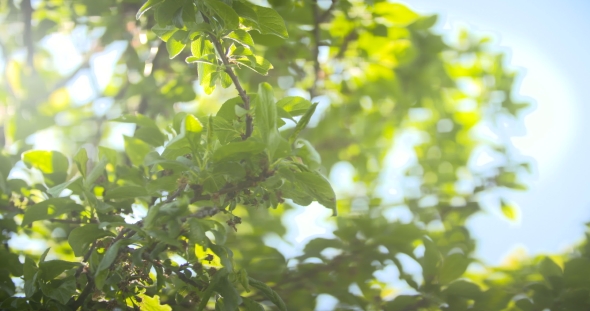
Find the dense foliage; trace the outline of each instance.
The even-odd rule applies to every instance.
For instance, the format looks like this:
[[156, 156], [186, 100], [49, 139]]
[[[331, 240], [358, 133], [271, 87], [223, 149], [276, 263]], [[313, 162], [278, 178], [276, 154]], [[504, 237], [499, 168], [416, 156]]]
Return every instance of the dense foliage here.
[[[451, 45], [431, 30], [437, 16], [420, 16], [403, 5], [377, 0], [270, 0], [262, 6], [245, 0], [137, 0], [23, 1], [1, 0], [0, 5], [0, 46], [3, 58], [0, 97], [0, 122], [4, 149], [0, 157], [0, 237], [6, 247], [0, 248], [0, 310], [314, 310], [318, 295], [331, 295], [337, 302], [333, 309], [372, 310], [584, 310], [590, 308], [590, 249], [585, 243], [575, 254], [522, 260], [500, 268], [484, 267], [473, 255], [476, 244], [464, 223], [481, 209], [481, 196], [496, 196], [506, 218], [515, 218], [517, 211], [498, 194], [507, 189], [524, 189], [518, 177], [530, 170], [528, 164], [520, 161], [500, 128], [505, 118], [517, 118], [526, 104], [514, 100], [514, 72], [505, 67], [502, 53], [493, 52], [487, 39], [463, 32]], [[313, 239], [294, 258], [286, 258], [267, 238], [283, 241], [295, 206], [331, 209], [332, 236]], [[79, 39], [80, 67], [63, 71], [69, 60], [59, 60], [59, 52], [43, 43], [57, 36]], [[98, 80], [97, 55], [119, 47], [122, 53], [106, 86]], [[84, 100], [75, 100], [79, 80], [86, 78], [94, 89]], [[482, 153], [495, 158], [487, 166], [475, 165]], [[37, 150], [33, 146], [50, 138], [52, 150]], [[122, 123], [132, 127], [131, 135], [121, 135]], [[38, 244], [48, 246], [43, 253], [32, 250]], [[27, 241], [28, 245], [8, 244], [9, 240]], [[396, 165], [400, 157], [408, 159], [405, 165]]]

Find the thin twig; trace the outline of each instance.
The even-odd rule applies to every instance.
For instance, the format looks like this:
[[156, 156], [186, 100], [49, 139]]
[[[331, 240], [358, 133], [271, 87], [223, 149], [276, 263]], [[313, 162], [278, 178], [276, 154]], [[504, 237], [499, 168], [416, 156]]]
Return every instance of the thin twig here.
[[344, 38], [338, 53], [335, 57], [337, 59], [342, 59], [347, 49], [350, 42], [358, 37], [358, 33], [354, 30], [353, 30]]
[[87, 276], [88, 281], [86, 286], [80, 295], [79, 295], [77, 300], [73, 303], [71, 308], [72, 310], [76, 310], [83, 305], [84, 301], [92, 292], [95, 286], [94, 281], [90, 274], [86, 274]]
[[[75, 224], [81, 225], [82, 224], [87, 224], [84, 222], [82, 222], [78, 220], [66, 219], [49, 219], [48, 221], [55, 223]], [[94, 220], [90, 220], [90, 223], [98, 223], [98, 222]]]

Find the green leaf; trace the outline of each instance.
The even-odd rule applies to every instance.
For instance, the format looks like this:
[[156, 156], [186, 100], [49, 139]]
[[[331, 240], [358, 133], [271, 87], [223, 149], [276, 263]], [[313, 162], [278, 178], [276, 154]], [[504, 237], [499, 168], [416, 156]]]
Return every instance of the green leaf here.
[[252, 38], [248, 32], [242, 29], [236, 29], [227, 36], [225, 37], [232, 40], [236, 42], [249, 47], [253, 47], [254, 46], [254, 42]]
[[118, 153], [116, 150], [109, 148], [101, 146], [98, 147], [99, 151], [99, 159], [101, 159], [105, 156], [108, 160], [108, 163], [113, 164], [111, 165], [116, 166], [118, 163]]
[[156, 25], [151, 29], [162, 41], [167, 42], [174, 33], [178, 31], [176, 27], [172, 25], [169, 25], [163, 26]]
[[127, 199], [140, 197], [149, 195], [147, 191], [144, 187], [134, 186], [121, 186], [113, 189], [109, 189], [105, 194], [105, 199], [109, 200], [116, 199]]
[[213, 157], [213, 161], [219, 161], [237, 158], [245, 156], [252, 155], [260, 153], [264, 151], [266, 146], [265, 144], [257, 141], [245, 140], [247, 141], [234, 142], [230, 143], [219, 148], [214, 152]]
[[95, 276], [96, 275], [97, 275], [102, 271], [109, 268], [114, 262], [117, 257], [119, 252], [119, 248], [128, 244], [129, 244], [129, 241], [121, 240], [119, 240], [109, 246], [104, 255], [97, 268]]
[[482, 293], [480, 287], [473, 283], [467, 281], [461, 280], [457, 280], [449, 285], [444, 292], [445, 294], [474, 300], [480, 297]]
[[141, 298], [141, 302], [138, 302], [137, 305], [138, 305], [140, 310], [145, 311], [172, 311], [171, 307], [167, 305], [162, 305], [160, 302], [160, 298], [157, 294], [152, 297], [149, 296], [144, 294], [141, 294], [137, 296]]
[[251, 286], [257, 289], [266, 297], [277, 306], [279, 310], [284, 311], [288, 310], [284, 302], [278, 294], [269, 287], [269, 286], [262, 282], [249, 277], [248, 279], [249, 281], [250, 286]]
[[190, 56], [186, 58], [185, 62], [188, 63], [200, 63], [212, 65], [216, 65], [216, 58], [214, 54], [207, 54], [202, 57]]
[[228, 271], [224, 268], [223, 268], [218, 271], [215, 274], [210, 282], [209, 286], [206, 289], [201, 296], [201, 300], [197, 308], [198, 311], [201, 311], [205, 309], [209, 300], [213, 293], [217, 285], [224, 278], [228, 275]]
[[216, 284], [215, 290], [223, 297], [223, 301], [224, 309], [222, 310], [238, 310], [238, 306], [242, 303], [242, 299], [237, 290], [229, 280], [227, 275], [223, 278]]
[[185, 119], [185, 128], [187, 132], [196, 133], [201, 133], [203, 129], [203, 125], [202, 124], [196, 117], [191, 114], [187, 114], [187, 115]]
[[184, 28], [183, 14], [183, 8], [179, 8], [174, 14], [172, 18], [172, 24], [176, 27], [180, 29]]
[[125, 150], [132, 164], [136, 166], [139, 166], [143, 164], [145, 156], [152, 150], [151, 146], [139, 139], [132, 137], [124, 136]]
[[246, 292], [250, 292], [250, 288], [249, 283], [247, 271], [244, 269], [242, 269], [237, 272], [238, 280], [242, 286], [243, 286], [246, 291]]
[[261, 56], [249, 55], [236, 59], [236, 62], [262, 75], [267, 75], [269, 70], [273, 68], [272, 64]]
[[135, 131], [134, 136], [155, 147], [163, 146], [165, 142], [166, 138], [158, 128], [145, 127], [141, 127]]
[[212, 55], [215, 56], [215, 51], [213, 45], [210, 41], [203, 37], [200, 37], [191, 42], [191, 52], [194, 57], [198, 59], [204, 58], [208, 55]]
[[302, 115], [308, 111], [309, 107], [311, 107], [311, 102], [308, 100], [298, 96], [289, 96], [283, 98], [277, 102], [277, 106], [283, 109], [287, 112], [292, 116], [297, 116]]
[[258, 25], [258, 30], [263, 34], [270, 34], [278, 36], [282, 38], [288, 38], [288, 33], [284, 21], [280, 15], [274, 10], [270, 8], [255, 5], [247, 3], [252, 10], [256, 12]]
[[84, 186], [87, 190], [91, 189], [94, 183], [104, 172], [107, 162], [107, 157], [102, 157], [100, 161], [96, 163], [87, 177], [84, 181]]
[[215, 65], [203, 64], [198, 67], [199, 76], [200, 80], [200, 84], [203, 88], [204, 92], [209, 95], [213, 92], [216, 86], [216, 83], [219, 78], [217, 71], [218, 67]]
[[154, 15], [155, 19], [160, 27], [164, 27], [169, 25], [172, 23], [172, 19], [175, 13], [181, 8], [185, 1], [173, 0], [165, 0], [161, 5], [157, 6], [156, 10]]
[[517, 207], [508, 203], [503, 200], [501, 200], [501, 210], [504, 215], [510, 220], [516, 220], [517, 216]]
[[224, 71], [220, 71], [220, 81], [223, 88], [227, 88], [234, 84], [233, 83], [233, 82], [229, 74], [228, 74]]
[[[222, 266], [227, 269], [229, 273], [233, 272], [233, 267], [232, 258], [233, 254], [231, 252], [228, 248], [221, 245], [211, 244], [209, 246], [214, 253], [218, 256], [219, 256]], [[225, 239], [225, 232], [220, 232], [215, 230], [211, 230], [212, 233], [218, 232], [215, 243], [220, 243], [220, 244], [225, 241], [219, 241], [218, 237], [217, 236], [222, 235], [223, 235], [223, 239]]]
[[407, 25], [415, 21], [419, 16], [418, 14], [412, 11], [404, 5], [396, 3], [381, 2], [374, 5], [374, 12], [379, 15], [383, 16], [385, 18], [390, 22], [396, 25]]
[[205, 5], [218, 16], [219, 16], [225, 25], [225, 29], [232, 30], [239, 28], [239, 17], [232, 7], [229, 6], [221, 1], [217, 0], [204, 0]]
[[182, 52], [186, 46], [186, 42], [185, 42], [188, 35], [188, 31], [180, 30], [176, 32], [168, 39], [166, 43], [166, 47], [169, 54], [169, 58], [172, 59]]
[[564, 268], [563, 276], [566, 287], [572, 288], [576, 288], [583, 287], [590, 288], [590, 260], [586, 258], [583, 257], [579, 258], [575, 258], [565, 263]]
[[442, 257], [439, 250], [435, 243], [431, 240], [427, 238], [422, 239], [425, 250], [424, 255], [421, 263], [424, 279], [428, 282], [432, 282], [432, 279], [436, 276], [442, 261]]
[[41, 278], [46, 281], [51, 280], [58, 276], [65, 271], [73, 268], [81, 266], [82, 264], [78, 262], [71, 262], [60, 260], [52, 260], [48, 261], [44, 261], [39, 263], [39, 269], [41, 273]]
[[33, 205], [26, 208], [21, 226], [25, 226], [35, 221], [44, 220], [54, 218], [65, 213], [73, 211], [83, 211], [84, 208], [70, 199], [68, 198], [51, 198]]
[[460, 277], [466, 270], [469, 264], [469, 259], [464, 255], [460, 253], [453, 253], [445, 258], [440, 268], [439, 273], [439, 282], [442, 284], [446, 284]]
[[23, 267], [24, 284], [24, 288], [26, 297], [30, 297], [36, 292], [37, 288], [37, 282], [36, 278], [38, 270], [34, 260], [29, 257], [30, 256], [25, 256], [25, 259]]
[[87, 251], [88, 251], [90, 244], [104, 237], [109, 236], [115, 236], [112, 232], [103, 230], [99, 228], [98, 224], [86, 224], [86, 225], [78, 227], [72, 230], [68, 238], [68, 242], [74, 253], [76, 257], [84, 256]]
[[67, 172], [69, 167], [69, 160], [61, 153], [56, 151], [52, 151], [30, 150], [32, 151], [27, 151], [22, 154], [22, 160], [27, 166], [37, 168], [47, 176], [53, 183], [52, 185], [56, 185], [64, 182], [67, 176]]
[[544, 257], [540, 264], [539, 265], [539, 270], [542, 275], [543, 275], [545, 279], [549, 280], [550, 277], [561, 277], [563, 274], [561, 267], [559, 266], [552, 260], [548, 257]]
[[327, 179], [323, 177], [323, 176], [316, 172], [299, 172], [294, 174], [295, 179], [298, 181], [301, 186], [305, 187], [306, 191], [319, 203], [327, 208], [332, 209], [333, 213], [333, 217], [337, 215], [337, 210], [335, 193]]
[[65, 305], [73, 297], [76, 292], [76, 280], [74, 276], [70, 276], [62, 280], [54, 280], [48, 285], [43, 286], [43, 293], [49, 297]]
[[151, 119], [141, 114], [137, 114], [133, 115], [129, 114], [127, 115], [123, 115], [117, 118], [110, 120], [111, 122], [115, 122], [128, 123], [135, 124], [139, 126], [144, 127], [158, 128], [158, 127], [154, 120]]
[[192, 23], [196, 23], [196, 16], [195, 5], [193, 1], [186, 1], [182, 8], [182, 19], [185, 24]]
[[258, 95], [255, 100], [254, 104], [256, 108], [255, 124], [261, 134], [262, 139], [268, 146], [270, 138], [270, 135], [272, 131], [276, 130], [276, 121], [277, 117], [276, 106], [274, 100], [274, 95], [272, 87], [267, 83], [260, 83], [258, 90]]
[[258, 29], [258, 17], [256, 13], [252, 8], [245, 4], [240, 1], [232, 1], [232, 6], [236, 13], [242, 18], [250, 22]]
[[149, 0], [145, 2], [139, 10], [136, 15], [136, 19], [138, 20], [143, 14], [152, 8], [156, 5], [161, 3], [165, 0]]
[[260, 304], [254, 300], [250, 298], [244, 297], [242, 297], [243, 303], [243, 305], [246, 311], [265, 311], [264, 307]]
[[88, 159], [87, 152], [85, 148], [81, 148], [74, 157], [73, 159], [77, 166], [79, 171], [82, 175], [84, 177], [86, 176]]
[[417, 295], [398, 295], [394, 300], [389, 302], [385, 304], [384, 310], [391, 311], [395, 311], [414, 310], [413, 306], [420, 302], [421, 297]]
[[314, 103], [301, 118], [297, 123], [295, 128], [289, 139], [290, 143], [293, 143], [301, 131], [306, 127], [310, 120], [318, 104], [319, 103]]

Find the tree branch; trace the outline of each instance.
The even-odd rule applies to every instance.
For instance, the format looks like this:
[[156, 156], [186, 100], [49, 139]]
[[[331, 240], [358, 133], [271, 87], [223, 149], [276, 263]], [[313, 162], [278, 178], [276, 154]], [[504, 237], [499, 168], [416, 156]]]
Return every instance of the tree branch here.
[[338, 2], [338, 0], [332, 0], [332, 2], [329, 8], [319, 17], [318, 22], [321, 23], [326, 22], [331, 13], [335, 8], [335, 7]]
[[[248, 111], [250, 110], [250, 99], [249, 97], [243, 88], [238, 78], [232, 68], [228, 58], [221, 43], [218, 38], [214, 35], [210, 33], [209, 37], [222, 61], [225, 68], [224, 70], [230, 77], [244, 104], [243, 108]], [[250, 113], [246, 113], [246, 126], [245, 133], [242, 137], [243, 140], [245, 140], [252, 135], [253, 129], [253, 119]], [[210, 22], [209, 18], [205, 14], [201, 14], [205, 22], [209, 24]]]
[[313, 16], [314, 26], [312, 33], [314, 40], [314, 44], [312, 54], [314, 65], [314, 81], [309, 91], [310, 95], [310, 99], [314, 98], [317, 94], [316, 95], [317, 85], [319, 81], [321, 69], [318, 57], [319, 57], [320, 32], [320, 23], [321, 23], [317, 1], [318, 0], [312, 0], [312, 12]]
[[24, 30], [23, 35], [23, 41], [26, 47], [27, 53], [27, 62], [29, 66], [33, 72], [35, 71], [33, 59], [34, 53], [34, 45], [32, 37], [32, 17], [33, 9], [31, 4], [31, 0], [23, 0], [21, 3], [21, 7], [23, 15]]

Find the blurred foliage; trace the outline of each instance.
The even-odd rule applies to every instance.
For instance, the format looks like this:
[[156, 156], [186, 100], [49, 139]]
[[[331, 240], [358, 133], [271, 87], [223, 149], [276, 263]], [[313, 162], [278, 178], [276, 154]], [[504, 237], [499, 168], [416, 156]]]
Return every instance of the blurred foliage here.
[[[590, 308], [590, 254], [587, 242], [571, 255], [515, 259], [504, 267], [486, 267], [473, 255], [476, 245], [464, 223], [482, 208], [482, 196], [496, 196], [498, 212], [513, 220], [519, 213], [502, 195], [507, 190], [525, 190], [521, 177], [529, 172], [529, 164], [520, 160], [502, 129], [504, 120], [517, 120], [527, 104], [515, 100], [515, 72], [505, 67], [503, 54], [495, 52], [488, 40], [462, 31], [450, 44], [432, 30], [437, 16], [421, 16], [403, 5], [377, 0], [270, 0], [264, 6], [243, 0], [43, 0], [0, 0], [0, 38], [1, 60], [0, 117], [2, 152], [0, 156], [0, 240], [0, 310], [313, 310], [320, 295], [334, 296], [338, 310], [585, 310]], [[269, 237], [285, 242], [296, 206], [332, 209], [333, 234], [311, 240], [295, 256], [287, 257]], [[484, 157], [494, 159], [481, 165]]]

